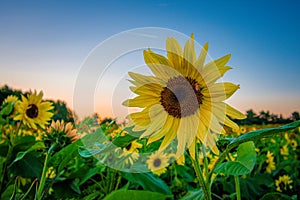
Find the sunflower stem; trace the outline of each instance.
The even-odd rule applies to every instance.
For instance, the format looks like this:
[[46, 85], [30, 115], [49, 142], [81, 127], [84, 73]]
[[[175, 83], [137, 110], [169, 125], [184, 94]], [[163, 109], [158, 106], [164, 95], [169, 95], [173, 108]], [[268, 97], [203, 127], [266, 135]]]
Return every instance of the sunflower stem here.
[[207, 182], [209, 178], [208, 164], [208, 160], [206, 154], [206, 149], [204, 145], [205, 144], [202, 144], [202, 148], [204, 159], [204, 164], [206, 179]]
[[234, 176], [235, 184], [236, 192], [237, 200], [241, 200], [241, 195], [240, 188], [239, 177], [238, 176]]
[[47, 169], [48, 169], [47, 167], [49, 159], [49, 155], [51, 154], [53, 149], [54, 149], [55, 145], [52, 145], [49, 149], [46, 155], [46, 157], [44, 163], [42, 174], [39, 186], [38, 185], [37, 195], [36, 193], [37, 200], [41, 200], [43, 195], [43, 193], [42, 195], [45, 186], [46, 178]]
[[202, 173], [202, 170], [198, 160], [199, 156], [199, 154], [198, 150], [197, 145], [195, 145], [196, 149], [195, 150], [195, 159], [196, 160], [192, 159], [193, 164], [200, 186], [202, 189], [204, 196], [205, 199], [207, 200], [211, 200], [210, 186], [210, 182], [207, 182], [207, 185], [206, 183]]

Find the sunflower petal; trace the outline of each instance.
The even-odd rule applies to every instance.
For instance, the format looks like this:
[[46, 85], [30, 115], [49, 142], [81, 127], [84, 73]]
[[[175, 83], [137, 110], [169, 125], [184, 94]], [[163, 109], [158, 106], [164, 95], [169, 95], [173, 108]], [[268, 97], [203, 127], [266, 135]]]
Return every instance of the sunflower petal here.
[[166, 46], [167, 54], [169, 61], [171, 61], [173, 65], [173, 68], [177, 70], [181, 67], [182, 62], [183, 58], [183, 53], [180, 45], [176, 39], [172, 38], [168, 38], [166, 42]]

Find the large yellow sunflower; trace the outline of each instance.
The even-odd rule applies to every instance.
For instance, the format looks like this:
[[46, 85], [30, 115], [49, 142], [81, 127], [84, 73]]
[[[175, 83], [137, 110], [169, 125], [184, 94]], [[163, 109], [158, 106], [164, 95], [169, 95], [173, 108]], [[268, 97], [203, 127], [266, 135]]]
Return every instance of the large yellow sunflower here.
[[43, 128], [49, 123], [48, 121], [50, 120], [54, 113], [50, 111], [55, 107], [53, 107], [51, 102], [46, 101], [42, 103], [42, 98], [43, 94], [42, 91], [37, 95], [36, 90], [33, 94], [29, 94], [27, 98], [23, 96], [22, 95], [22, 100], [18, 103], [17, 107], [18, 115], [14, 117], [14, 120], [19, 120], [23, 122], [26, 125], [35, 129], [37, 129], [37, 125], [38, 125]]
[[168, 38], [166, 42], [167, 57], [155, 53], [149, 49], [144, 51], [144, 60], [155, 76], [147, 76], [131, 72], [128, 73], [133, 80], [129, 81], [134, 85], [129, 88], [139, 96], [125, 101], [123, 105], [130, 107], [136, 107], [143, 108], [141, 112], [132, 113], [127, 116], [130, 126], [134, 125], [133, 131], [145, 130], [141, 137], [148, 137], [148, 144], [163, 138], [160, 148], [161, 150], [170, 144], [173, 139], [177, 138], [177, 151], [176, 156], [184, 159], [183, 153], [186, 147], [189, 148], [191, 156], [194, 157], [195, 153], [195, 145], [198, 140], [218, 154], [218, 151], [215, 144], [218, 134], [225, 132], [223, 125], [226, 125], [236, 130], [240, 128], [228, 117], [240, 119], [245, 118], [245, 115], [223, 102], [233, 94], [240, 86], [227, 82], [215, 82], [220, 78], [232, 67], [226, 65], [230, 58], [230, 54], [205, 64], [208, 47], [207, 42], [203, 47], [200, 54], [197, 59], [194, 44], [194, 34], [186, 43], [183, 50], [177, 40], [173, 38]]

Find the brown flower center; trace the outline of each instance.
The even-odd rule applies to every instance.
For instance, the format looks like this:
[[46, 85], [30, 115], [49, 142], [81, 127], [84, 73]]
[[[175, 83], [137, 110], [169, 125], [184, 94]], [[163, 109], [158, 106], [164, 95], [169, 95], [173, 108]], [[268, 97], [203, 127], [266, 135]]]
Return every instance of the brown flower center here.
[[26, 110], [26, 115], [30, 118], [36, 118], [38, 115], [38, 108], [35, 104], [31, 104], [27, 107], [29, 108]]
[[157, 158], [156, 158], [153, 163], [153, 164], [155, 167], [159, 167], [161, 164], [161, 159]]
[[160, 100], [161, 104], [168, 113], [174, 117], [179, 118], [189, 116], [194, 114], [201, 104], [202, 100], [201, 87], [197, 81], [188, 77], [186, 78], [182, 76], [178, 76], [173, 78], [169, 80], [166, 87], [164, 87], [161, 93], [161, 98]]

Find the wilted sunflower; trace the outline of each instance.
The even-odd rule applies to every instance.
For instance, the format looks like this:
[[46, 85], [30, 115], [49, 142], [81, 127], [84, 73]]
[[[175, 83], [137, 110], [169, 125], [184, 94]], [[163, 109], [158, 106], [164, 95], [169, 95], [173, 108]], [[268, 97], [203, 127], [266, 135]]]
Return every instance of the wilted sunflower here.
[[166, 167], [169, 165], [168, 160], [169, 162], [169, 157], [165, 153], [158, 151], [155, 153], [151, 154], [146, 162], [148, 166], [148, 167], [154, 174], [161, 175], [161, 174], [166, 172]]
[[217, 153], [215, 142], [217, 138], [217, 133], [224, 133], [223, 124], [232, 128], [238, 130], [237, 124], [230, 120], [229, 117], [240, 119], [246, 118], [243, 114], [223, 102], [233, 94], [240, 86], [228, 82], [220, 83], [215, 82], [224, 75], [227, 70], [232, 68], [226, 65], [231, 55], [227, 55], [204, 65], [209, 44], [205, 44], [198, 58], [196, 58], [196, 53], [194, 47], [194, 35], [192, 34], [191, 39], [187, 41], [183, 51], [179, 43], [173, 38], [168, 38], [166, 42], [167, 58], [161, 55], [155, 53], [149, 49], [144, 51], [144, 60], [155, 76], [147, 76], [131, 72], [128, 73], [133, 80], [129, 81], [134, 84], [129, 88], [139, 96], [132, 99], [127, 100], [122, 104], [129, 107], [139, 107], [144, 109], [139, 112], [133, 113], [127, 116], [129, 120], [129, 125], [134, 125], [134, 131], [146, 130], [140, 137], [148, 137], [148, 144], [158, 140], [164, 137], [159, 150], [161, 150], [170, 144], [173, 139], [177, 138], [177, 151], [176, 156], [182, 158], [185, 148], [188, 147], [193, 158], [197, 139]]
[[27, 98], [22, 95], [22, 100], [18, 103], [17, 107], [18, 115], [14, 117], [14, 120], [19, 120], [23, 122], [26, 125], [35, 129], [37, 129], [37, 125], [38, 125], [44, 129], [46, 124], [47, 125], [49, 120], [50, 120], [53, 115], [53, 112], [49, 111], [54, 108], [51, 102], [42, 102], [42, 98], [43, 94], [42, 91], [37, 95], [36, 90], [33, 94], [29, 94]]

